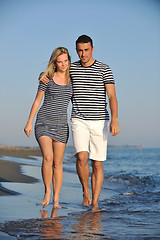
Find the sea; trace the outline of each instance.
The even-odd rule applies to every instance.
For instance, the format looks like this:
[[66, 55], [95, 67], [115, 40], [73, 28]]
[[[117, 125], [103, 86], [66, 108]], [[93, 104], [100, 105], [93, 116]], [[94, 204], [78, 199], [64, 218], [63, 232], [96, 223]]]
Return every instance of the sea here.
[[[43, 208], [39, 203], [42, 198], [44, 190], [40, 172], [41, 162], [41, 158], [38, 157], [33, 160], [21, 159], [5, 157], [6, 160], [15, 161], [22, 163], [22, 171], [23, 173], [36, 178], [38, 182], [33, 184], [15, 183], [3, 183], [3, 186], [21, 194], [10, 196], [4, 196], [0, 197], [0, 239], [65, 239], [90, 240], [94, 239], [123, 240], [156, 240], [160, 239], [160, 149], [146, 148], [139, 149], [137, 148], [109, 148], [107, 154], [107, 161], [104, 162], [104, 181], [101, 194], [99, 200], [99, 210], [93, 212], [90, 207], [82, 206], [82, 191], [76, 171], [74, 152], [73, 147], [68, 147], [65, 151], [63, 164], [64, 174], [63, 183], [60, 198], [60, 202], [62, 209], [54, 210], [51, 202], [48, 207]], [[92, 166], [89, 159], [90, 171]]]

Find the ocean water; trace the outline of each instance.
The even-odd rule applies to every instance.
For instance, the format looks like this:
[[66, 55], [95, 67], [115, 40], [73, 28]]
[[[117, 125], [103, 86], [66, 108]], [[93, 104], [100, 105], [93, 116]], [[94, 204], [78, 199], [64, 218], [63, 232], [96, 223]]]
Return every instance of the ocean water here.
[[65, 152], [64, 161], [64, 179], [60, 197], [62, 209], [56, 210], [52, 209], [52, 203], [44, 209], [39, 203], [43, 194], [43, 188], [40, 171], [41, 159], [33, 160], [6, 158], [8, 160], [29, 164], [22, 167], [22, 171], [26, 174], [36, 177], [39, 181], [38, 183], [28, 184], [3, 183], [3, 186], [17, 192], [21, 195], [0, 197], [0, 239], [82, 239], [87, 240], [91, 239], [134, 240], [141, 240], [160, 239], [160, 149], [108, 149], [108, 155], [107, 160], [104, 164], [104, 182], [99, 201], [100, 211], [93, 212], [89, 207], [82, 206], [82, 197], [81, 187], [76, 173], [74, 153], [73, 148], [67, 148]]

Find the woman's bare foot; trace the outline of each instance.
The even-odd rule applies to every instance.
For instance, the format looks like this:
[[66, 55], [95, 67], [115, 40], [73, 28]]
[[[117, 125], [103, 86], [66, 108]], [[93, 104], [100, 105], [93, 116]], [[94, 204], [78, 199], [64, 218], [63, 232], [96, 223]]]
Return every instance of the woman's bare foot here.
[[53, 196], [53, 209], [57, 209], [62, 208], [59, 204], [59, 199], [55, 199]]
[[57, 201], [53, 201], [54, 209], [58, 209], [62, 208], [59, 204], [59, 202]]
[[83, 200], [82, 204], [86, 206], [92, 205], [91, 204], [90, 194], [88, 193], [83, 193]]
[[51, 190], [46, 192], [44, 197], [41, 203], [43, 206], [48, 206], [50, 198], [51, 192]]

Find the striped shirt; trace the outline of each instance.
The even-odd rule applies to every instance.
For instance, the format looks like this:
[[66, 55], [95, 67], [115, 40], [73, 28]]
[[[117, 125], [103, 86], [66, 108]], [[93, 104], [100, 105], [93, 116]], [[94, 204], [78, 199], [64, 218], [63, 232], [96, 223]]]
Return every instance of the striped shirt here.
[[72, 111], [71, 118], [78, 118], [86, 120], [109, 120], [109, 114], [106, 108], [107, 105], [106, 100], [106, 93], [105, 84], [114, 84], [114, 78], [111, 70], [108, 65], [102, 63], [96, 60], [91, 66], [87, 67], [82, 66], [80, 61], [72, 63], [70, 71], [71, 78], [73, 91], [72, 102]]
[[36, 139], [37, 139], [41, 136], [48, 136], [57, 141], [64, 143], [66, 143], [68, 139], [68, 126], [67, 111], [68, 105], [72, 95], [72, 88], [71, 81], [68, 86], [56, 84], [52, 78], [48, 83], [45, 84], [40, 81], [39, 83], [38, 90], [45, 92], [44, 102], [38, 112], [35, 125], [35, 131]]

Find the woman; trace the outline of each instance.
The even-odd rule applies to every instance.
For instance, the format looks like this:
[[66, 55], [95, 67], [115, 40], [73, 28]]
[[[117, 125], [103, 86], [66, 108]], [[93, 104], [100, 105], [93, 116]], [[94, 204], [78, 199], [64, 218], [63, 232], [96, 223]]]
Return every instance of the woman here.
[[[51, 184], [53, 178], [53, 198], [54, 208], [61, 208], [59, 204], [59, 196], [62, 184], [63, 178], [63, 168], [62, 164], [65, 147], [68, 140], [69, 133], [67, 119], [67, 109], [72, 93], [72, 89], [70, 81], [70, 77], [69, 73], [71, 61], [69, 54], [67, 49], [63, 47], [59, 47], [54, 50], [51, 56], [46, 70], [40, 77], [41, 81], [46, 75], [51, 80], [46, 84], [40, 81], [37, 94], [34, 102], [32, 106], [28, 120], [24, 130], [27, 136], [29, 137], [32, 131], [32, 124], [35, 114], [38, 112], [35, 125], [35, 135], [41, 149], [43, 157], [42, 168], [42, 176], [45, 188], [45, 194], [41, 204], [47, 206], [49, 203], [51, 192]], [[44, 95], [44, 101], [40, 109], [39, 108], [42, 99]]]

